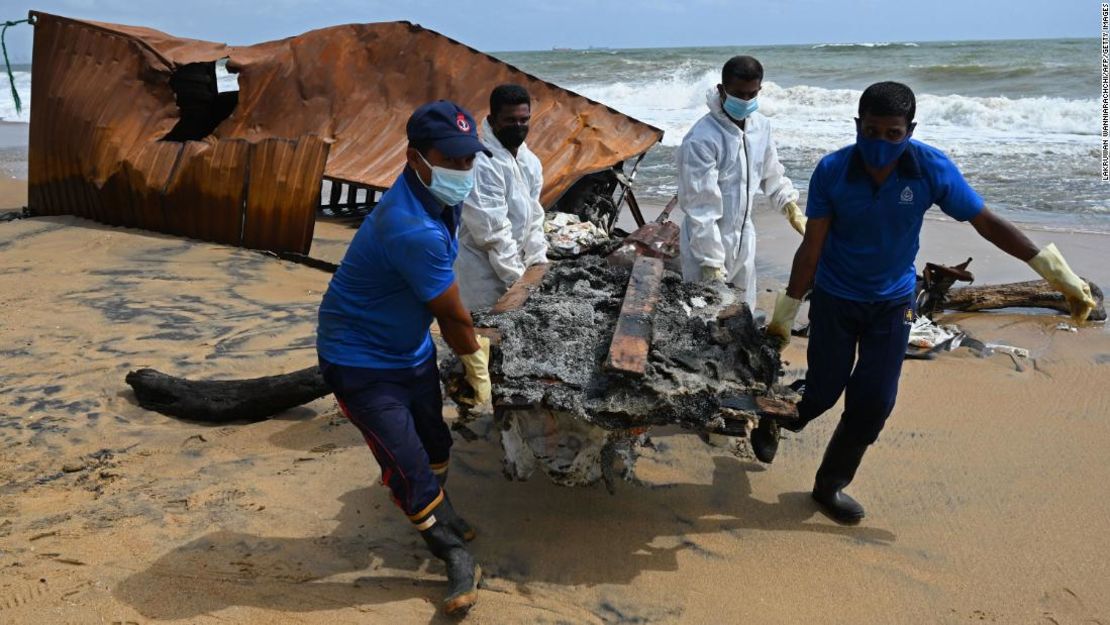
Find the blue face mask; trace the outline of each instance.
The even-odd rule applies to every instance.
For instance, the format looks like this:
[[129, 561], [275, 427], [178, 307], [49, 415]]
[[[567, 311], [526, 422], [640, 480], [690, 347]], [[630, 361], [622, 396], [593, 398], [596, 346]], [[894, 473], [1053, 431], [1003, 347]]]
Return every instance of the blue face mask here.
[[726, 93], [723, 108], [726, 113], [732, 118], [736, 120], [742, 120], [748, 117], [758, 109], [758, 102], [757, 98], [746, 100], [730, 95]]
[[873, 169], [881, 169], [888, 165], [901, 156], [908, 145], [910, 135], [909, 132], [901, 142], [893, 142], [880, 139], [873, 139], [865, 138], [857, 129], [856, 147], [865, 164]]
[[454, 206], [460, 202], [468, 196], [474, 185], [473, 169], [463, 170], [456, 170], [432, 165], [420, 154], [421, 159], [432, 171], [431, 185], [426, 185], [430, 193], [446, 206]]

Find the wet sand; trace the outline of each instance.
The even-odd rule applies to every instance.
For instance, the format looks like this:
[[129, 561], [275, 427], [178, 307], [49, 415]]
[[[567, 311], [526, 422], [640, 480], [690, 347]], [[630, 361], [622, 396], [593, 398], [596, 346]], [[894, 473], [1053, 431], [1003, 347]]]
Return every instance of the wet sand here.
[[[444, 572], [377, 484], [378, 470], [360, 437], [328, 397], [261, 423], [212, 426], [175, 420], [140, 409], [122, 378], [143, 365], [194, 378], [235, 378], [291, 371], [312, 364], [315, 311], [329, 275], [255, 253], [64, 217], [21, 220], [0, 227], [0, 623], [436, 623]], [[948, 315], [980, 339], [1030, 348], [1036, 364], [1018, 372], [1009, 357], [977, 358], [965, 349], [905, 365], [898, 407], [879, 443], [870, 451], [850, 491], [867, 505], [868, 517], [859, 527], [841, 528], [817, 513], [807, 494], [837, 410], [785, 441], [773, 466], [736, 458], [678, 430], [659, 431], [637, 468], [642, 484], [619, 484], [617, 490], [556, 488], [540, 476], [526, 483], [504, 480], [496, 443], [456, 441], [451, 480], [452, 499], [480, 532], [472, 548], [488, 574], [472, 623], [1110, 623], [1110, 459], [1110, 335], [1102, 324], [1071, 333], [1054, 329], [1063, 317], [1037, 313]], [[973, 269], [982, 283], [1035, 277], [1019, 262], [992, 256], [967, 225], [931, 221], [926, 227], [921, 261], [957, 262], [974, 255]], [[763, 287], [783, 278], [798, 238], [779, 215], [759, 216]], [[1037, 232], [1036, 242], [1055, 241], [1077, 271], [1107, 285], [1106, 238]], [[319, 223], [313, 255], [338, 261], [352, 229]], [[805, 368], [804, 340], [796, 340], [786, 352], [790, 376]]]
[[0, 211], [5, 212], [18, 210], [27, 205], [27, 191], [26, 184], [23, 180], [9, 179], [0, 175]]

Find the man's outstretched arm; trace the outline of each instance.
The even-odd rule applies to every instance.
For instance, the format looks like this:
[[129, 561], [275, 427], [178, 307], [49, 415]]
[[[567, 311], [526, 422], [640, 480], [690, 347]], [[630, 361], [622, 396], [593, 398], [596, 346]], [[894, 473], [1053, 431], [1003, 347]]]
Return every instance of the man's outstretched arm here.
[[1084, 322], [1095, 305], [1089, 285], [1072, 271], [1053, 243], [1040, 250], [1021, 232], [1009, 222], [984, 207], [970, 222], [979, 234], [998, 248], [1019, 259], [1028, 263], [1032, 269], [1064, 295], [1071, 311], [1072, 318], [1077, 324]]
[[1003, 251], [1025, 262], [1029, 262], [1040, 250], [1019, 230], [1010, 222], [996, 215], [986, 207], [983, 207], [980, 213], [969, 221], [982, 237]]

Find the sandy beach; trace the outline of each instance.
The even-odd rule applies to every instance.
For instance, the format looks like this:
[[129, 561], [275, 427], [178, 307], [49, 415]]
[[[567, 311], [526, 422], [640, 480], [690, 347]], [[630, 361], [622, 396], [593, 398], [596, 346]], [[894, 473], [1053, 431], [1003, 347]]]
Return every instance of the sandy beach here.
[[[0, 489], [0, 623], [113, 623], [437, 623], [444, 574], [378, 484], [378, 469], [355, 428], [344, 422], [330, 396], [267, 421], [214, 427], [175, 420], [139, 408], [124, 380], [127, 371], [147, 366], [191, 378], [238, 378], [293, 371], [314, 363], [314, 315], [329, 274], [250, 251], [54, 216], [0, 224]], [[1073, 333], [1055, 329], [1063, 317], [1027, 311], [946, 316], [980, 339], [1030, 348], [1035, 365], [1019, 371], [1007, 355], [978, 358], [965, 349], [905, 365], [898, 408], [849, 490], [867, 505], [868, 517], [859, 527], [839, 527], [816, 511], [807, 494], [838, 410], [785, 441], [773, 466], [737, 458], [677, 429], [659, 431], [637, 467], [641, 484], [619, 484], [617, 490], [557, 488], [541, 477], [514, 483], [501, 477], [499, 447], [489, 440], [456, 441], [451, 486], [453, 500], [480, 532], [473, 548], [487, 575], [471, 623], [1110, 623], [1110, 460], [1109, 332], [1100, 324]], [[927, 222], [919, 261], [955, 263], [971, 256], [978, 283], [1033, 279], [1031, 270], [991, 249], [966, 224]], [[759, 215], [761, 287], [774, 288], [785, 276], [798, 239], [780, 216]], [[1078, 272], [1108, 287], [1107, 236], [1033, 231], [1037, 244], [1055, 241]], [[353, 230], [319, 222], [312, 255], [338, 261]], [[26, 186], [2, 181], [0, 207], [23, 206]], [[792, 377], [806, 367], [801, 338], [784, 354]]]

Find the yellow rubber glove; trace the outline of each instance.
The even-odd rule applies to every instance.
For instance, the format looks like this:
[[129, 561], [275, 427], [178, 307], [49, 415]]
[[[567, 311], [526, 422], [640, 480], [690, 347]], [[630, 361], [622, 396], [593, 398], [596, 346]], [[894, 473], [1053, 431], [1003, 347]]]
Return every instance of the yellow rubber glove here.
[[784, 291], [777, 296], [771, 322], [767, 325], [766, 332], [769, 336], [775, 336], [782, 340], [779, 346], [780, 353], [789, 344], [793, 325], [801, 304], [801, 300], [793, 298]]
[[795, 202], [791, 201], [784, 205], [782, 211], [793, 228], [800, 234], [804, 236], [807, 219], [802, 211]]
[[1027, 263], [1057, 290], [1064, 295], [1071, 311], [1071, 315], [1076, 324], [1083, 323], [1094, 308], [1096, 304], [1088, 284], [1077, 276], [1070, 268], [1054, 244], [1050, 243]]
[[475, 393], [473, 405], [478, 406], [491, 400], [492, 385], [488, 367], [490, 351], [490, 339], [477, 334], [476, 338], [480, 348], [472, 354], [460, 355], [460, 359], [464, 367], [466, 380]]
[[702, 266], [701, 269], [701, 282], [724, 282], [725, 276], [723, 268], [718, 267]]

